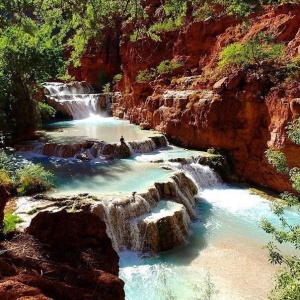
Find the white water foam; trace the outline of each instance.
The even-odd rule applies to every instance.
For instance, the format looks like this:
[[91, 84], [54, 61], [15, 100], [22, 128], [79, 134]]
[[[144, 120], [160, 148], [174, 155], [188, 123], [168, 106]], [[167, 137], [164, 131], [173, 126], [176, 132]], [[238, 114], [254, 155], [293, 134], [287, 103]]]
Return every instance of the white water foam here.
[[94, 93], [94, 92], [91, 86], [85, 83], [80, 82], [76, 82], [68, 84], [62, 83], [55, 83], [47, 82], [43, 85], [49, 92], [48, 101], [55, 109], [59, 111], [67, 114], [73, 117], [73, 119], [84, 119], [96, 114], [107, 114], [110, 107], [110, 100], [108, 95]]

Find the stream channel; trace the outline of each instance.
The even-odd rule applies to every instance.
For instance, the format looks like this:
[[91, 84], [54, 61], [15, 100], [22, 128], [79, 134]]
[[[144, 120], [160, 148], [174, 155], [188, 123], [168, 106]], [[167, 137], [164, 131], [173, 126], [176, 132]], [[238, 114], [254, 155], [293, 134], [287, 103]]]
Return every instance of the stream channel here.
[[[105, 111], [98, 114], [94, 98], [82, 88], [71, 90], [59, 84], [48, 84], [48, 88], [58, 105], [63, 106], [65, 101], [73, 112], [83, 108], [77, 104], [89, 96], [85, 106], [86, 114], [78, 113], [73, 121], [58, 121], [47, 124], [43, 132], [44, 139], [59, 144], [82, 143], [86, 140], [120, 144], [119, 139], [122, 134], [127, 144], [134, 141], [131, 146], [131, 157], [124, 159], [108, 159], [99, 152], [85, 151], [86, 160], [66, 156], [59, 150], [52, 149], [52, 154], [45, 156], [42, 150], [43, 142], [34, 142], [30, 152], [20, 151], [17, 155], [32, 161], [41, 163], [55, 174], [56, 188], [49, 194], [54, 196], [87, 193], [94, 195], [111, 195], [115, 198], [129, 197], [133, 192], [142, 193], [158, 182], [168, 181], [173, 174], [180, 171], [193, 180], [198, 189], [196, 196], [197, 203], [194, 208], [195, 217], [188, 225], [188, 236], [184, 237], [186, 243], [171, 250], [154, 255], [150, 255], [124, 247], [116, 247], [120, 257], [120, 276], [125, 282], [125, 292], [127, 300], [192, 299], [266, 299], [268, 291], [272, 288], [272, 278], [276, 270], [268, 261], [267, 252], [263, 247], [272, 238], [259, 228], [259, 221], [264, 217], [276, 223], [276, 219], [270, 210], [269, 201], [251, 193], [248, 189], [228, 185], [222, 182], [217, 174], [208, 167], [197, 163], [196, 157], [210, 155], [204, 152], [183, 149], [169, 144], [159, 148], [151, 142], [142, 142], [152, 137], [161, 135], [153, 131], [144, 131], [126, 121], [108, 117]], [[163, 199], [143, 217], [151, 220], [170, 215], [183, 205]], [[287, 211], [286, 216], [292, 223], [300, 216], [295, 211]], [[75, 95], [80, 94], [80, 99]], [[211, 298], [207, 297], [212, 292]]]

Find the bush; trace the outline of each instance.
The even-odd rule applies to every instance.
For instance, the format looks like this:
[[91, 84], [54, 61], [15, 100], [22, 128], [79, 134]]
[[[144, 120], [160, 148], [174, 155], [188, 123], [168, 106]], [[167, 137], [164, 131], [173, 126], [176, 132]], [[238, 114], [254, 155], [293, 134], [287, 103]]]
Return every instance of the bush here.
[[244, 68], [252, 64], [260, 65], [262, 61], [273, 61], [279, 57], [283, 53], [284, 45], [280, 44], [272, 43], [270, 37], [267, 37], [261, 34], [258, 35], [258, 36], [246, 42], [245, 44], [237, 43], [232, 44], [224, 48], [220, 54], [219, 68], [222, 70], [233, 71], [240, 68]]
[[283, 173], [287, 173], [289, 170], [287, 166], [287, 164], [285, 156], [282, 152], [268, 149], [266, 152], [266, 156], [268, 160], [269, 164], [271, 164], [278, 172]]
[[182, 28], [184, 24], [183, 21], [184, 20], [180, 17], [179, 17], [174, 20], [175, 19], [170, 18], [163, 22], [157, 23], [156, 23], [149, 28], [149, 31], [153, 33], [158, 33], [172, 31]]
[[139, 82], [145, 82], [153, 80], [157, 75], [157, 73], [155, 69], [144, 69], [146, 70], [139, 71], [138, 76], [137, 74], [136, 81]]
[[14, 182], [10, 175], [10, 174], [7, 169], [2, 168], [1, 170], [0, 168], [0, 186], [9, 187], [7, 186], [12, 186]]
[[123, 76], [122, 74], [116, 74], [113, 79], [113, 82], [114, 84], [121, 80]]
[[56, 110], [54, 108], [47, 104], [42, 102], [39, 102], [38, 105], [38, 109], [40, 116], [40, 118], [42, 122], [47, 121], [55, 117]]
[[4, 217], [4, 221], [3, 232], [6, 233], [12, 232], [16, 230], [16, 228], [17, 224], [23, 222], [23, 219], [16, 215], [11, 211], [7, 213], [6, 213]]
[[17, 190], [20, 195], [31, 194], [36, 192], [40, 192], [45, 191], [53, 187], [53, 174], [45, 170], [42, 165], [38, 164], [31, 164], [26, 166], [16, 171], [16, 175], [18, 184]]
[[300, 118], [288, 124], [287, 128], [287, 132], [288, 136], [295, 144], [300, 145]]
[[105, 84], [103, 87], [103, 91], [102, 89], [103, 93], [108, 94], [110, 91], [110, 87], [111, 87], [110, 83]]
[[182, 64], [181, 63], [168, 60], [164, 60], [166, 61], [163, 61], [156, 67], [157, 73], [162, 74], [167, 72], [171, 73], [176, 69], [182, 66]]

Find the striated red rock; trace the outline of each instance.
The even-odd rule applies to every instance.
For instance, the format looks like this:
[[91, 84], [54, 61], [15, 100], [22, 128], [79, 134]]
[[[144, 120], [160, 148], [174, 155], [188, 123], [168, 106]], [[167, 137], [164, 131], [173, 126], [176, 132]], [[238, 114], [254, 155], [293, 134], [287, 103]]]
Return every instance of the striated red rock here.
[[[292, 188], [287, 176], [279, 175], [268, 163], [265, 157], [266, 148], [279, 149], [285, 153], [290, 166], [299, 166], [299, 150], [287, 137], [285, 128], [287, 123], [299, 117], [299, 105], [300, 91], [297, 83], [281, 85], [269, 78], [277, 69], [261, 62], [262, 72], [251, 66], [248, 71], [242, 70], [233, 74], [226, 74], [227, 79], [219, 82], [213, 91], [213, 86], [220, 78], [216, 71], [219, 59], [219, 55], [223, 48], [232, 43], [239, 42], [243, 43], [260, 33], [273, 36], [277, 42], [283, 42], [287, 47], [284, 55], [290, 62], [300, 54], [300, 5], [288, 3], [277, 6], [265, 6], [263, 11], [251, 15], [247, 27], [238, 19], [227, 15], [217, 7], [216, 14], [203, 21], [194, 21], [190, 14], [185, 26], [181, 30], [159, 33], [160, 40], [154, 41], [149, 37], [142, 37], [132, 42], [129, 37], [135, 27], [128, 22], [119, 37], [119, 55], [123, 73], [122, 79], [114, 89], [123, 93], [114, 99], [113, 112], [115, 116], [127, 119], [146, 128], [154, 128], [163, 132], [173, 141], [186, 147], [201, 148], [213, 147], [226, 150], [232, 158], [232, 162], [241, 180], [251, 181], [281, 191]], [[180, 61], [183, 65], [176, 77], [171, 80], [171, 75], [163, 74], [151, 82], [136, 83], [136, 77], [139, 71], [149, 68], [155, 68], [164, 60]], [[147, 1], [144, 6], [152, 21], [161, 21], [166, 17], [158, 1]], [[170, 95], [169, 90], [186, 90], [184, 95]], [[193, 10], [189, 6], [189, 13]], [[179, 79], [183, 75], [188, 77]]]

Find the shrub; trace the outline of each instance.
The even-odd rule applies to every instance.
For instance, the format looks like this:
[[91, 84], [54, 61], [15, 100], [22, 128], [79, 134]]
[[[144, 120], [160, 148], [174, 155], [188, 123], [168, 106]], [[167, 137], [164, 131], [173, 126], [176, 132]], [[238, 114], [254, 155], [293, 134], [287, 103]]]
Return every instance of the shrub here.
[[42, 102], [39, 102], [38, 105], [38, 109], [40, 116], [40, 118], [42, 122], [47, 121], [55, 117], [56, 110], [54, 108], [47, 104]]
[[23, 219], [16, 215], [11, 211], [7, 213], [6, 213], [4, 217], [4, 221], [3, 232], [6, 233], [12, 232], [16, 230], [16, 228], [17, 224], [23, 222]]
[[120, 74], [116, 74], [113, 79], [113, 83], [115, 84], [116, 83], [122, 79], [123, 75], [119, 73]]
[[163, 61], [156, 67], [157, 73], [162, 74], [167, 72], [171, 73], [176, 69], [182, 66], [182, 63], [172, 61], [168, 60], [164, 60], [166, 61]]
[[103, 91], [102, 89], [103, 93], [108, 94], [110, 91], [110, 87], [111, 87], [110, 83], [106, 83], [103, 87]]
[[287, 128], [287, 132], [288, 136], [295, 144], [300, 145], [300, 118], [288, 124]]
[[53, 174], [45, 170], [42, 165], [38, 164], [32, 165], [27, 165], [18, 170], [17, 170], [16, 174], [18, 182], [18, 186], [17, 190], [20, 195], [31, 194], [36, 192], [40, 192], [45, 191], [53, 187]]
[[138, 76], [137, 74], [136, 81], [139, 82], [145, 82], [150, 81], [154, 79], [156, 77], [157, 73], [155, 69], [147, 69], [139, 71]]
[[292, 170], [291, 168], [290, 174], [289, 172], [291, 183], [292, 181], [292, 186], [295, 190], [300, 191], [300, 169], [298, 168], [293, 168]]
[[183, 21], [184, 20], [180, 17], [179, 17], [175, 19], [170, 18], [163, 22], [157, 23], [156, 23], [149, 28], [149, 31], [153, 33], [158, 33], [172, 31], [182, 28], [184, 24]]
[[[300, 241], [300, 226], [299, 222], [293, 223], [286, 219], [284, 214], [285, 208], [295, 206], [300, 212], [299, 203], [299, 198], [297, 197], [300, 193], [300, 169], [296, 167], [290, 170], [289, 175], [293, 187], [297, 193], [296, 195], [286, 192], [280, 195], [282, 200], [273, 202], [271, 207], [274, 214], [278, 217], [281, 226], [275, 226], [269, 221], [265, 219], [262, 220], [260, 225], [263, 230], [271, 235], [276, 242], [269, 242], [266, 247], [269, 252], [269, 260], [272, 264], [283, 265], [285, 267], [278, 270], [275, 276], [275, 285], [268, 298], [276, 300], [295, 299], [299, 299], [300, 289], [299, 281], [300, 275], [300, 259], [299, 255]], [[284, 154], [278, 151], [267, 150], [267, 155], [269, 162], [280, 172], [287, 170], [286, 161]], [[281, 244], [287, 244], [291, 251], [292, 255], [287, 255], [283, 254], [278, 247]], [[293, 134], [294, 128], [290, 127], [290, 134]], [[296, 139], [298, 145], [298, 140]]]
[[10, 173], [6, 169], [2, 168], [1, 170], [0, 168], [0, 186], [4, 186], [5, 187], [13, 185], [14, 182], [12, 178], [11, 177]]
[[268, 161], [278, 172], [283, 173], [287, 173], [289, 170], [287, 166], [287, 164], [285, 156], [282, 152], [268, 149], [266, 152], [266, 156], [268, 160]]
[[280, 44], [272, 43], [270, 37], [267, 37], [261, 34], [258, 35], [258, 36], [246, 42], [245, 44], [237, 43], [232, 44], [224, 48], [220, 54], [219, 68], [222, 70], [234, 71], [233, 70], [246, 67], [252, 64], [260, 65], [262, 61], [266, 60], [268, 61], [272, 61], [278, 58], [282, 53], [284, 49], [284, 45]]

